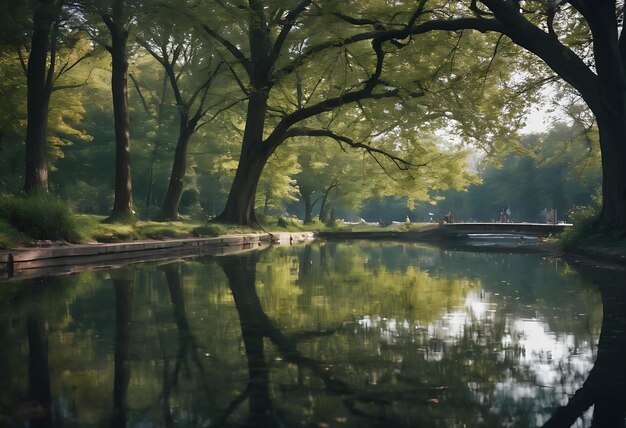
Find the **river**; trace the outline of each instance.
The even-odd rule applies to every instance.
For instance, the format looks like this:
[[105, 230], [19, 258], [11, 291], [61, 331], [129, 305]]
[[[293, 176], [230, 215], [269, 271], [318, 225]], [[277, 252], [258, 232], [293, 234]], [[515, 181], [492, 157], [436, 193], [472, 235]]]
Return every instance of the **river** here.
[[0, 426], [259, 427], [453, 427], [624, 426], [626, 331], [626, 276], [620, 268], [599, 268], [546, 255], [477, 250], [453, 250], [413, 243], [350, 241], [262, 248], [237, 254], [141, 263], [120, 268], [0, 282]]

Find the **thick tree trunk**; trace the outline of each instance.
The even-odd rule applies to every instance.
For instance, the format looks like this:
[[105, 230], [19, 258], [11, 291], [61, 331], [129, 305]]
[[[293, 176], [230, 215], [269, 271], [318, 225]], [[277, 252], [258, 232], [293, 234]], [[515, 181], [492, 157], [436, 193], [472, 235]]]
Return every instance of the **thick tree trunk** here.
[[192, 135], [190, 128], [185, 128], [179, 136], [176, 147], [172, 170], [166, 195], [161, 209], [163, 218], [169, 220], [176, 220], [179, 216], [178, 209], [184, 186], [184, 181], [186, 173], [187, 163], [187, 150], [189, 141]]
[[615, 237], [623, 237], [626, 233], [626, 130], [624, 125], [625, 121], [617, 121], [596, 115], [599, 129], [602, 158], [602, 187], [603, 203], [601, 213], [597, 223], [600, 231], [610, 232]]
[[237, 171], [229, 193], [225, 207], [221, 214], [214, 218], [216, 222], [230, 223], [254, 227], [258, 227], [258, 222], [254, 207], [258, 182], [267, 159], [267, 157], [258, 152], [254, 151], [253, 152], [241, 157]]
[[[113, 103], [116, 153], [115, 174], [115, 196], [113, 209], [107, 221], [134, 221], [134, 215], [132, 200], [131, 166], [130, 159], [130, 126], [128, 100], [128, 63], [126, 55], [126, 46], [128, 31], [123, 27], [119, 15], [112, 19], [105, 20], [111, 33], [112, 43], [110, 50], [112, 61], [112, 78], [111, 82]], [[121, 8], [120, 1], [116, 7]]]
[[[593, 37], [593, 46], [596, 72], [601, 89], [602, 102], [598, 104], [588, 104], [595, 114], [598, 125], [602, 158], [603, 183], [603, 204], [597, 228], [615, 238], [626, 236], [626, 170], [624, 166], [626, 162], [626, 60], [623, 43], [620, 39], [615, 7], [617, 3], [608, 1], [602, 2], [586, 1], [588, 9], [586, 15]], [[583, 93], [586, 99], [592, 98], [587, 94]]]
[[47, 130], [49, 101], [51, 94], [51, 85], [47, 75], [47, 62], [52, 28], [54, 20], [54, 1], [48, 0], [41, 0], [36, 2], [34, 16], [32, 40], [27, 69], [27, 117], [24, 189], [26, 193], [48, 192]]
[[263, 147], [262, 142], [264, 125], [267, 108], [267, 92], [259, 91], [250, 94], [247, 111], [247, 118], [242, 147], [238, 166], [223, 212], [213, 220], [217, 222], [231, 223], [253, 227], [259, 227], [254, 207], [258, 182], [261, 176], [264, 167], [271, 153]]

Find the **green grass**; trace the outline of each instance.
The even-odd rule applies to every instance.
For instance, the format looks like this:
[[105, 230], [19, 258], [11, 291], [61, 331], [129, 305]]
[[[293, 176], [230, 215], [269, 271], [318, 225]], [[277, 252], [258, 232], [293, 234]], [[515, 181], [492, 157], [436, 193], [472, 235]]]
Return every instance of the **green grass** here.
[[27, 235], [21, 232], [20, 232], [10, 225], [6, 219], [0, 218], [0, 248], [5, 248], [17, 246], [25, 244], [29, 239]]
[[113, 242], [118, 241], [146, 239], [161, 239], [187, 237], [193, 236], [192, 230], [199, 225], [199, 223], [177, 222], [168, 222], [138, 221], [133, 224], [119, 223], [103, 223], [106, 217], [97, 215], [80, 214], [75, 216], [80, 232], [83, 241]]
[[74, 242], [81, 238], [71, 209], [61, 200], [52, 196], [46, 195], [14, 196], [8, 195], [0, 195], [0, 219], [17, 231], [31, 238], [38, 240], [62, 240]]
[[149, 221], [137, 221], [134, 225], [121, 223], [102, 223], [106, 216], [81, 214], [75, 216], [77, 220], [83, 241], [94, 242], [110, 242], [131, 240], [152, 239], [160, 240], [165, 239], [193, 237], [209, 237], [227, 234], [252, 233], [256, 231], [242, 226], [218, 224], [202, 224], [198, 222], [182, 221], [163, 222]]

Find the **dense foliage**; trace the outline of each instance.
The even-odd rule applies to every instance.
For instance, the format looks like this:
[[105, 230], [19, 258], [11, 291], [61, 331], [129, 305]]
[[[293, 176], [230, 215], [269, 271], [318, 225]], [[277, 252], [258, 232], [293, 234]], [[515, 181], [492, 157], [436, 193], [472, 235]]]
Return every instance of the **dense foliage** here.
[[[503, 206], [510, 205], [519, 220], [535, 220], [539, 210], [553, 208], [562, 213], [590, 202], [598, 187], [599, 151], [593, 119], [580, 126], [580, 117], [587, 114], [574, 95], [568, 107], [575, 125], [555, 128], [550, 134], [520, 139], [518, 133], [529, 105], [535, 102], [543, 83], [555, 80], [541, 64], [491, 27], [486, 34], [457, 31], [434, 31], [463, 11], [463, 2], [421, 2], [416, 5], [364, 1], [357, 6], [331, 2], [320, 4], [307, 1], [251, 1], [244, 5], [233, 2], [169, 0], [157, 4], [135, 0], [58, 2], [41, 0], [4, 4], [2, 12], [11, 17], [11, 28], [0, 32], [0, 163], [0, 191], [11, 194], [42, 188], [68, 201], [78, 212], [108, 215], [125, 192], [127, 207], [141, 219], [176, 219], [179, 213], [202, 221], [222, 214], [222, 220], [246, 224], [256, 221], [255, 209], [263, 216], [296, 214], [306, 221], [329, 222], [336, 218], [402, 220], [407, 215], [419, 221], [447, 210], [464, 219], [492, 219]], [[33, 116], [27, 102], [35, 84], [27, 72], [34, 44], [46, 51], [44, 91], [50, 96], [46, 117]], [[130, 128], [122, 129], [112, 101], [112, 61], [127, 62], [126, 78]], [[27, 185], [32, 138], [26, 135], [35, 119], [45, 135], [44, 166], [29, 172], [43, 181]], [[567, 32], [580, 55], [590, 55], [581, 40], [584, 29], [568, 30], [562, 22], [552, 29]], [[125, 39], [117, 58], [112, 60], [114, 36]], [[132, 160], [132, 187], [130, 165], [119, 166], [128, 151]], [[540, 25], [543, 8], [528, 18]], [[43, 21], [51, 31], [35, 32]]]

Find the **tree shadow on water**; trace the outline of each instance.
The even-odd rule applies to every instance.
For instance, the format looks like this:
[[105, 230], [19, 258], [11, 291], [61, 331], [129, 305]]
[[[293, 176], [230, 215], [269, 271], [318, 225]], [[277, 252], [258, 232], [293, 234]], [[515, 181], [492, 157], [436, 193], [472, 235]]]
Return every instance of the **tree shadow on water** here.
[[626, 407], [626, 293], [624, 277], [624, 272], [619, 271], [611, 272], [606, 276], [613, 279], [599, 281], [595, 279], [598, 270], [591, 270], [583, 266], [577, 268], [581, 275], [588, 277], [599, 285], [603, 308], [602, 327], [598, 344], [597, 357], [594, 365], [583, 385], [568, 401], [566, 405], [557, 409], [550, 419], [542, 426], [546, 428], [570, 427], [593, 405], [592, 427], [602, 428], [625, 427]]
[[245, 426], [262, 427], [283, 426], [281, 410], [273, 403], [270, 392], [270, 369], [266, 360], [264, 348], [264, 338], [268, 338], [286, 362], [296, 365], [300, 371], [307, 369], [323, 382], [327, 391], [334, 394], [353, 395], [352, 388], [334, 376], [329, 366], [302, 354], [297, 348], [297, 344], [300, 339], [333, 334], [334, 330], [325, 330], [318, 332], [306, 332], [287, 335], [265, 314], [255, 288], [256, 276], [256, 265], [260, 252], [250, 252], [241, 255], [217, 257], [217, 261], [227, 277], [239, 316], [249, 373], [248, 385], [244, 392], [236, 398], [218, 420], [215, 426], [222, 426], [238, 405], [248, 398], [248, 419]]

